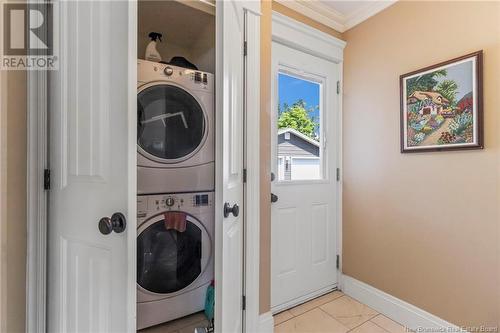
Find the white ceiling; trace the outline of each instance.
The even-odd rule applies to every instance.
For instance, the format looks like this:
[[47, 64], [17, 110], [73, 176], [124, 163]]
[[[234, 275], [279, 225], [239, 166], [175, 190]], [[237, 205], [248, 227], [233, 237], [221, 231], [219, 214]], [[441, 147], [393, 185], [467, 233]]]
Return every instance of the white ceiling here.
[[281, 4], [290, 8], [306, 16], [330, 27], [340, 32], [344, 32], [395, 3], [398, 0], [367, 0], [363, 1], [355, 0], [348, 1], [348, 0], [341, 1], [331, 0], [276, 0]]

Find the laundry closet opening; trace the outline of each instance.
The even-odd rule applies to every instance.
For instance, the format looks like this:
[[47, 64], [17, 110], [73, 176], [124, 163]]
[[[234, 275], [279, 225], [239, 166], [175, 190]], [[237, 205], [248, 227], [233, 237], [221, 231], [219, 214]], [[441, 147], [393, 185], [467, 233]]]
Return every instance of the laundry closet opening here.
[[193, 332], [198, 327], [213, 328], [214, 301], [215, 179], [215, 43], [216, 26], [214, 5], [206, 2], [138, 1], [137, 59], [137, 286], [137, 329], [147, 331], [151, 327], [159, 326], [166, 331], [170, 329]]

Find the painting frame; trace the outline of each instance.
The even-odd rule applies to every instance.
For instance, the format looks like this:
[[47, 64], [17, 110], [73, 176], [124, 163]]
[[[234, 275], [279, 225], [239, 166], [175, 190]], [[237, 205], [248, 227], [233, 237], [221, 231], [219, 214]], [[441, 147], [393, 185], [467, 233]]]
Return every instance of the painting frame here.
[[[484, 147], [483, 102], [483, 50], [474, 52], [407, 73], [400, 76], [400, 149], [401, 153], [409, 153], [464, 150], [483, 149]], [[447, 69], [468, 61], [472, 61], [472, 89], [471, 93], [473, 105], [470, 111], [472, 119], [472, 142], [439, 144], [419, 146], [417, 145], [410, 146], [408, 143], [408, 129], [412, 130], [408, 125], [408, 120], [409, 112], [407, 111], [408, 107], [407, 84], [408, 80], [425, 74]]]

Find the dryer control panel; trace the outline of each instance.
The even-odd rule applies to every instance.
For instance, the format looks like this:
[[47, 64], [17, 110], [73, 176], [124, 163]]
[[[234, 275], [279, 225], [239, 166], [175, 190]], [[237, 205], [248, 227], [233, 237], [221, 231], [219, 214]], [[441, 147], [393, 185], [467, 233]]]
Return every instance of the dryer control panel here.
[[161, 81], [174, 82], [188, 89], [198, 90], [213, 93], [215, 84], [214, 75], [210, 73], [176, 66], [162, 63], [158, 63], [139, 59], [137, 63], [138, 67], [138, 86], [141, 86], [146, 83], [150, 82]]

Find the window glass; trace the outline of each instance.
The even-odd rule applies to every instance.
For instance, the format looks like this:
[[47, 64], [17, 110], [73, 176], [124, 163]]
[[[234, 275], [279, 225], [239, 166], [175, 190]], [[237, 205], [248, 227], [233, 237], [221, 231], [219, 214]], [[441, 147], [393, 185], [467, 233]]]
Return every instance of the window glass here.
[[167, 160], [183, 158], [197, 149], [203, 141], [205, 129], [205, 119], [203, 111], [201, 107], [194, 97], [182, 89], [171, 85], [156, 85], [142, 91], [138, 95], [137, 105], [138, 113], [138, 144], [143, 150], [156, 157]]
[[278, 181], [309, 180], [322, 179], [322, 163], [323, 155], [321, 147], [322, 128], [321, 123], [321, 84], [305, 79], [280, 72], [278, 79], [278, 95], [279, 99], [277, 119], [277, 163]]
[[153, 224], [144, 230], [137, 238], [137, 283], [145, 289], [155, 293], [166, 294], [178, 291], [190, 285], [201, 273], [202, 269], [201, 265], [202, 257], [202, 230], [195, 225], [194, 223], [187, 221], [186, 229], [183, 233], [173, 229], [166, 230], [165, 221], [162, 220]]

